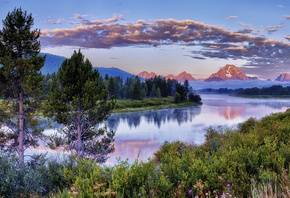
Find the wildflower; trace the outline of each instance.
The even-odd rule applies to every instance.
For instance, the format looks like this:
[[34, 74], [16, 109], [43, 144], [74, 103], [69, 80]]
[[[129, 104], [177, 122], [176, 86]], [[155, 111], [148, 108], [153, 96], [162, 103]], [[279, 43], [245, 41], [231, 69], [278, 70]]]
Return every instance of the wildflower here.
[[231, 193], [229, 190], [229, 195]]
[[192, 189], [191, 191], [190, 189], [189, 194], [191, 194], [192, 196], [193, 192]]
[[230, 188], [232, 186], [229, 184], [227, 184], [227, 188]]

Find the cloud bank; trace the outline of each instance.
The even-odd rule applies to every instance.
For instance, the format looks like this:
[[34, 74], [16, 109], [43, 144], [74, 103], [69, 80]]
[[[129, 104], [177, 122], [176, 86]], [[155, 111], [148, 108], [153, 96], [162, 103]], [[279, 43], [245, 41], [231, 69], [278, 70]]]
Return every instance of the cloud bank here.
[[[127, 46], [149, 46], [170, 45], [175, 44], [193, 46], [202, 46], [202, 50], [196, 51], [192, 51], [192, 58], [199, 59], [213, 58], [238, 60], [237, 59], [245, 60], [249, 63], [245, 66], [256, 66], [254, 67], [246, 67], [244, 72], [255, 74], [261, 73], [261, 68], [263, 68], [265, 74], [273, 74], [273, 67], [281, 72], [285, 72], [289, 66], [290, 62], [289, 56], [290, 52], [290, 43], [281, 41], [268, 39], [263, 37], [248, 35], [254, 31], [250, 28], [238, 31], [230, 31], [224, 28], [192, 20], [159, 19], [147, 21], [143, 20], [139, 20], [134, 23], [120, 24], [119, 22], [124, 19], [122, 15], [104, 20], [83, 20], [83, 16], [75, 15], [75, 17], [81, 20], [81, 24], [69, 29], [65, 29], [43, 30], [41, 38], [42, 45], [46, 46], [50, 45], [55, 46], [76, 46], [86, 48], [107, 48]], [[284, 26], [269, 26], [268, 29], [276, 30]], [[240, 25], [251, 26], [246, 24], [240, 23]], [[290, 39], [286, 35], [284, 39]]]

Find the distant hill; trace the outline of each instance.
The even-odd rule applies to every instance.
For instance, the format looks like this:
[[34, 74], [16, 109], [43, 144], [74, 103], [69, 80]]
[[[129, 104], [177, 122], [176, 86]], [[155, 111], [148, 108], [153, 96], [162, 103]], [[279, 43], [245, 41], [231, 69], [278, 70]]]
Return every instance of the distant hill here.
[[46, 55], [46, 60], [44, 65], [41, 70], [42, 74], [46, 75], [47, 73], [51, 74], [58, 71], [58, 70], [61, 66], [62, 63], [66, 58], [62, 56], [53, 55], [53, 54], [44, 53], [40, 53], [41, 57], [42, 56]]
[[127, 78], [134, 76], [135, 76], [135, 75], [122, 70], [118, 68], [112, 68], [114, 67], [109, 68], [101, 67], [95, 67], [93, 68], [98, 69], [99, 72], [102, 77], [104, 78], [107, 73], [109, 77], [116, 77], [121, 76], [123, 79], [124, 80]]
[[258, 78], [254, 77], [249, 77], [244, 74], [242, 70], [234, 65], [229, 65], [229, 64], [219, 70], [218, 72], [211, 75], [210, 77], [205, 80], [206, 82], [217, 81], [234, 80], [254, 80]]
[[[46, 53], [40, 53], [41, 57], [42, 56], [46, 55], [46, 60], [44, 65], [41, 70], [42, 74], [46, 75], [47, 73], [51, 74], [58, 71], [58, 70], [61, 66], [61, 65], [66, 58], [62, 56], [55, 55]], [[99, 67], [95, 67], [93, 68], [98, 69], [99, 72], [102, 77], [104, 78], [107, 73], [109, 77], [114, 77], [121, 76], [124, 80], [127, 78], [136, 75], [127, 72], [120, 69], [111, 67], [112, 68]], [[142, 77], [141, 80], [144, 80]]]
[[278, 81], [283, 82], [290, 81], [290, 75], [285, 73], [282, 73], [282, 74], [278, 76], [275, 80], [276, 81]]

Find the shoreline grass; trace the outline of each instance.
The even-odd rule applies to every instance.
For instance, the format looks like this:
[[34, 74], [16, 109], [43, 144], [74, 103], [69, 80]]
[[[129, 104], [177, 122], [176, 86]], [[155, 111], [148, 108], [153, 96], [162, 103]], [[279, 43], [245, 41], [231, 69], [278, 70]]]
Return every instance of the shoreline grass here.
[[193, 106], [202, 105], [202, 103], [197, 103], [186, 101], [178, 103], [174, 103], [174, 98], [172, 97], [168, 97], [164, 98], [148, 98], [141, 100], [134, 100], [126, 99], [116, 100], [116, 105], [114, 111], [113, 109], [113, 113], [126, 112], [142, 111], [147, 110], [157, 109], [172, 108], [176, 108], [189, 106]]

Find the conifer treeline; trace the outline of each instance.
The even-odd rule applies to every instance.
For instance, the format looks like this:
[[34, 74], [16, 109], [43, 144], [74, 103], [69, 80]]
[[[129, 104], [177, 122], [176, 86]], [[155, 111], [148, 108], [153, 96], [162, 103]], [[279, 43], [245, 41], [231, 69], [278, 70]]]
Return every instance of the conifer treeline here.
[[[160, 76], [156, 76], [150, 79], [146, 79], [143, 83], [138, 76], [134, 77], [133, 76], [126, 79], [124, 79], [120, 76], [116, 77], [109, 77], [107, 74], [104, 78], [100, 76], [99, 78], [99, 82], [104, 84], [109, 94], [108, 96], [109, 98], [113, 97], [116, 99], [134, 99], [136, 100], [144, 98], [162, 97], [173, 96], [178, 96], [180, 101], [185, 101], [188, 97], [192, 90], [187, 80], [182, 84], [176, 80], [166, 79]], [[51, 82], [52, 76], [56, 76], [54, 72], [52, 75], [48, 74], [44, 77], [43, 82], [44, 90], [44, 94], [48, 93], [51, 86]]]

